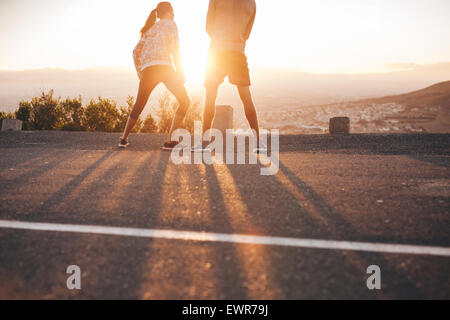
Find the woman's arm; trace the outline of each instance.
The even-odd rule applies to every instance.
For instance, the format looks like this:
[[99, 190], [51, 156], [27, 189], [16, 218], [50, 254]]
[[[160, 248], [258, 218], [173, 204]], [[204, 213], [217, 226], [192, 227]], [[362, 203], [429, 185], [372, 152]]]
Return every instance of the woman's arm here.
[[173, 53], [172, 55], [174, 62], [177, 74], [179, 75], [180, 79], [184, 82], [186, 81], [185, 76], [184, 68], [182, 59], [180, 51], [178, 49], [178, 51]]
[[137, 45], [133, 51], [133, 58], [136, 70], [138, 74], [139, 78], [141, 78], [141, 69], [140, 71], [141, 63], [141, 57], [144, 44], [142, 40], [140, 41], [139, 41]]

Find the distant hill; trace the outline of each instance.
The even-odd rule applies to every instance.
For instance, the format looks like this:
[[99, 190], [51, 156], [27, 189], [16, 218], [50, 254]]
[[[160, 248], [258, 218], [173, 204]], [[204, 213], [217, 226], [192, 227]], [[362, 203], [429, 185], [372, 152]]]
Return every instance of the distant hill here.
[[[313, 74], [292, 70], [268, 69], [251, 67], [252, 91], [258, 110], [265, 111], [276, 110], [287, 105], [294, 108], [310, 105], [319, 105], [396, 95], [426, 87], [438, 82], [450, 80], [450, 61], [436, 64], [412, 65], [405, 69], [382, 73], [356, 74]], [[126, 68], [95, 68], [91, 69], [70, 71], [61, 69], [48, 69], [17, 71], [0, 71], [0, 111], [12, 111], [17, 108], [19, 101], [28, 99], [39, 94], [41, 90], [47, 90], [54, 89], [56, 96], [73, 97], [82, 95], [84, 103], [99, 96], [114, 99], [123, 104], [128, 95], [136, 95], [138, 84], [138, 79], [134, 70]], [[242, 114], [241, 103], [234, 87], [224, 84], [221, 88], [217, 103], [236, 106], [235, 110]], [[200, 70], [200, 79], [195, 83], [188, 83], [188, 90], [191, 95], [203, 97], [204, 91], [202, 80], [203, 70]], [[156, 101], [158, 93], [151, 97]]]
[[388, 103], [395, 103], [411, 107], [421, 106], [426, 107], [440, 106], [446, 109], [450, 109], [450, 81], [446, 81], [431, 86], [424, 89], [419, 90], [409, 93], [373, 99], [369, 99], [358, 101], [364, 104], [364, 102], [371, 103], [383, 104]]
[[[328, 129], [329, 119], [333, 117], [343, 116], [351, 118], [351, 132], [356, 133], [450, 133], [450, 81], [445, 81], [410, 93], [360, 100], [311, 106], [289, 107], [282, 107], [275, 110], [269, 110], [260, 112], [261, 125], [266, 128], [279, 128], [283, 134], [299, 134], [326, 133]], [[244, 127], [244, 119], [240, 119], [239, 125]]]

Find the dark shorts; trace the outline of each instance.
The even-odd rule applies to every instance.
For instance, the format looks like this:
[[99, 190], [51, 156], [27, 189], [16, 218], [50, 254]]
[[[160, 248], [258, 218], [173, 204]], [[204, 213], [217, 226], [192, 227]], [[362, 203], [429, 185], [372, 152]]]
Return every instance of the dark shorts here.
[[247, 59], [246, 55], [244, 53], [232, 51], [218, 51], [210, 50], [208, 60], [208, 65], [205, 80], [205, 86], [219, 86], [223, 81], [227, 75], [230, 83], [242, 87], [246, 87], [251, 85], [250, 77]]
[[171, 66], [161, 65], [154, 66], [150, 66], [143, 70], [139, 86], [139, 90], [133, 110], [130, 116], [133, 119], [138, 119], [148, 101], [150, 95], [157, 85], [164, 83], [166, 87], [176, 98], [179, 104], [177, 114], [181, 115], [184, 117], [190, 104], [190, 100], [184, 85], [184, 77], [180, 76]]
[[150, 66], [143, 70], [141, 80], [148, 81], [158, 84], [163, 82], [166, 86], [168, 85], [181, 82], [182, 84], [183, 81], [176, 72], [171, 66], [161, 65], [156, 65], [154, 66]]

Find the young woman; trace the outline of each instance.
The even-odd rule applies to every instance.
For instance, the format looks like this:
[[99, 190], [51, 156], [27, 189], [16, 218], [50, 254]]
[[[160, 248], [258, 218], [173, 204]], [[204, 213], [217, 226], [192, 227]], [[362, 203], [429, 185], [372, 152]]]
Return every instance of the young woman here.
[[184, 85], [185, 78], [182, 61], [179, 49], [179, 43], [178, 30], [174, 18], [174, 12], [172, 6], [169, 2], [160, 2], [156, 9], [152, 11], [141, 31], [141, 38], [133, 52], [135, 64], [140, 81], [137, 99], [131, 114], [130, 115], [123, 135], [120, 140], [119, 147], [124, 149], [129, 145], [128, 138], [140, 115], [148, 101], [150, 95], [156, 86], [160, 83], [164, 83], [168, 90], [175, 96], [179, 103], [179, 107], [174, 117], [167, 141], [163, 146], [163, 150], [171, 150], [179, 143], [171, 140], [172, 133], [176, 130], [180, 128], [190, 105], [190, 101]]

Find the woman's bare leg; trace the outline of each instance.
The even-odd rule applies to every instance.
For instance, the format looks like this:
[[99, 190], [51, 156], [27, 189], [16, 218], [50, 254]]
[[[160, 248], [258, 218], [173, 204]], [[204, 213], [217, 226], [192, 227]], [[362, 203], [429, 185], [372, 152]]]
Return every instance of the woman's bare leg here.
[[140, 83], [137, 98], [131, 114], [128, 119], [126, 127], [122, 136], [122, 139], [127, 140], [138, 119], [144, 108], [147, 103], [151, 93], [158, 83], [153, 78], [152, 80], [150, 76], [145, 69]]
[[166, 86], [169, 90], [176, 98], [179, 104], [179, 106], [175, 115], [172, 122], [171, 128], [168, 135], [167, 142], [171, 142], [173, 132], [182, 127], [182, 125], [186, 115], [186, 113], [191, 103], [189, 97], [185, 88], [184, 84], [180, 82], [172, 83], [166, 83]]
[[122, 139], [128, 141], [128, 139], [129, 135], [136, 124], [137, 120], [130, 117], [129, 116], [127, 122], [126, 127], [122, 136]]

